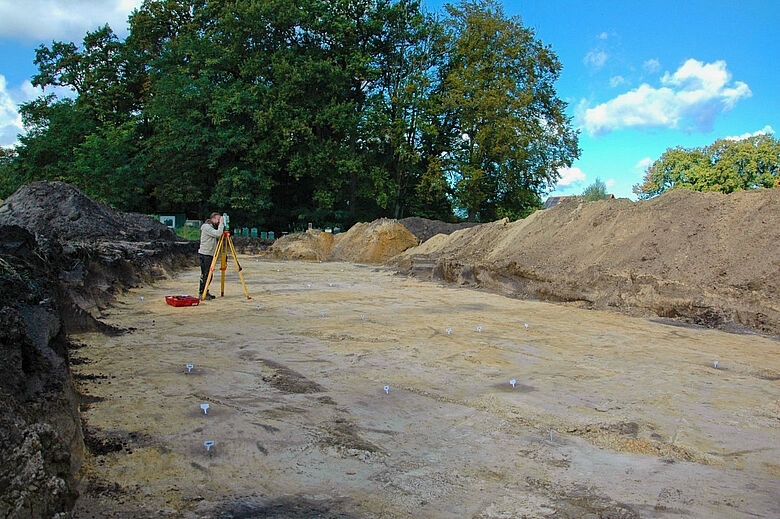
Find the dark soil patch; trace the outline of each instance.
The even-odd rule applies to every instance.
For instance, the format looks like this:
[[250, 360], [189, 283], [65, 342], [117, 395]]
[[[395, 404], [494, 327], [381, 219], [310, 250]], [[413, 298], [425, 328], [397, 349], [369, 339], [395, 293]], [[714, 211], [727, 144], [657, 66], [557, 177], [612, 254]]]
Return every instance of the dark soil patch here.
[[217, 518], [248, 519], [340, 519], [356, 519], [356, 516], [344, 510], [345, 500], [311, 500], [301, 496], [279, 498], [262, 503], [232, 503], [219, 510], [214, 511], [213, 517]]
[[264, 376], [263, 380], [279, 391], [290, 394], [306, 394], [322, 392], [324, 388], [315, 382], [277, 362], [265, 359], [259, 360], [268, 367], [273, 369], [274, 373], [269, 376]]
[[410, 217], [399, 220], [399, 223], [405, 227], [422, 242], [426, 241], [437, 234], [450, 234], [458, 230], [469, 228], [480, 224], [467, 222], [457, 223], [451, 223], [435, 220], [417, 217]]

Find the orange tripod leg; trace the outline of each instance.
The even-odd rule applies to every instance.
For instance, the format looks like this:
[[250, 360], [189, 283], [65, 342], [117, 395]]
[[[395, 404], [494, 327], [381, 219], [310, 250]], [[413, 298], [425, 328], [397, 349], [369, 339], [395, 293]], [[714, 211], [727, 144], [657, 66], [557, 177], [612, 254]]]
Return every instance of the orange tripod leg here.
[[248, 300], [251, 298], [248, 292], [246, 284], [242, 273], [242, 269], [239, 263], [232, 239], [228, 239], [228, 244], [231, 250], [235, 263], [241, 282], [245, 295]]
[[209, 273], [207, 279], [203, 292], [201, 295], [201, 300], [204, 300], [208, 291], [211, 281], [212, 281], [214, 269], [216, 265], [217, 254], [221, 249], [224, 245], [224, 234], [219, 240], [209, 269]]

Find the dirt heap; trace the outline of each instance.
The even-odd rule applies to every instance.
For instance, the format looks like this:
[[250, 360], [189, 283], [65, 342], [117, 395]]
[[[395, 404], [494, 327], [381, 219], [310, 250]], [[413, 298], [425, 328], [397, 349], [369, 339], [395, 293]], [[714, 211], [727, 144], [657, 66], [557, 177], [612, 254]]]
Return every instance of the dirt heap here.
[[381, 219], [368, 223], [357, 223], [346, 232], [335, 236], [333, 248], [328, 259], [339, 261], [348, 261], [358, 263], [383, 263], [411, 247], [415, 246], [419, 243], [418, 239], [396, 220], [386, 219]]
[[480, 224], [466, 222], [458, 223], [450, 223], [437, 220], [433, 220], [419, 217], [409, 217], [398, 221], [405, 227], [422, 242], [424, 242], [436, 235], [441, 234], [447, 235], [459, 230], [473, 227]]
[[6, 224], [20, 225], [36, 235], [71, 241], [104, 238], [114, 240], [140, 241], [159, 240], [175, 241], [178, 239], [175, 233], [163, 224], [145, 215], [116, 211], [87, 196], [76, 187], [64, 182], [52, 182], [40, 181], [23, 186], [7, 199], [0, 207], [0, 221]]
[[100, 322], [102, 314], [118, 293], [127, 288], [166, 277], [168, 273], [196, 262], [197, 242], [180, 241], [176, 234], [164, 225], [147, 216], [113, 210], [87, 196], [76, 187], [67, 183], [40, 181], [23, 186], [0, 205], [0, 222], [18, 225], [35, 235], [39, 243], [57, 242], [62, 249], [62, 257], [58, 258], [59, 285], [63, 293], [61, 310], [67, 331], [81, 331], [104, 328]]
[[32, 235], [18, 226], [0, 226], [0, 309], [0, 430], [2, 453], [0, 457], [0, 517], [27, 518], [49, 517], [69, 511], [77, 496], [74, 474], [78, 467], [83, 449], [83, 441], [76, 397], [68, 365], [68, 346], [58, 308], [60, 301], [56, 265], [62, 252], [53, 243], [46, 247], [39, 246]]
[[274, 240], [255, 237], [237, 236], [233, 236], [234, 247], [239, 254], [244, 254], [255, 255], [265, 251], [274, 243]]
[[275, 241], [273, 245], [268, 249], [267, 254], [273, 258], [282, 259], [293, 260], [326, 261], [332, 249], [335, 235], [317, 230], [310, 230], [303, 233], [298, 233], [285, 236]]
[[577, 303], [587, 307], [615, 310], [635, 315], [669, 318], [725, 329], [747, 329], [778, 336], [780, 330], [780, 188], [724, 194], [674, 190], [648, 201], [635, 203], [625, 199], [595, 202], [569, 201], [516, 222], [500, 221], [435, 237], [395, 258], [391, 263], [420, 277], [483, 287], [516, 296]]
[[195, 263], [197, 243], [176, 241], [176, 235], [161, 224], [145, 216], [115, 211], [87, 197], [75, 187], [59, 182], [37, 182], [21, 188], [0, 206], [0, 217], [4, 225], [0, 227], [0, 354], [0, 444], [4, 448], [0, 463], [0, 517], [26, 518], [51, 517], [71, 509], [77, 496], [74, 475], [83, 457], [84, 443], [77, 400], [70, 373], [66, 332], [92, 330], [115, 333], [121, 331], [102, 323], [103, 312], [122, 290], [160, 278], [177, 269]]
[[368, 223], [358, 223], [345, 233], [336, 235], [314, 230], [283, 237], [275, 242], [268, 252], [270, 256], [279, 259], [297, 259], [323, 261], [346, 261], [358, 263], [384, 263], [405, 250], [418, 244], [419, 240], [396, 220], [381, 219]]

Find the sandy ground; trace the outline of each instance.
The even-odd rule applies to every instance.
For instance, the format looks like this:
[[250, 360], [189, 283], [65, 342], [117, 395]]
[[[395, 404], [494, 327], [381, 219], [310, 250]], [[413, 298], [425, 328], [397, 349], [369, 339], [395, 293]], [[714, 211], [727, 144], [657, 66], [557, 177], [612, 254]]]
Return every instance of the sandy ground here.
[[[128, 293], [106, 321], [135, 331], [114, 337], [88, 333], [77, 338], [85, 345], [73, 354], [92, 451], [82, 470], [83, 492], [75, 517], [420, 517], [443, 518], [590, 517], [779, 517], [780, 509], [780, 342], [773, 339], [676, 326], [609, 313], [530, 301], [408, 279], [385, 269], [338, 263], [269, 262], [243, 258], [251, 301], [244, 300], [237, 278], [229, 276], [226, 297], [191, 309], [166, 306], [163, 295], [191, 291], [197, 284], [197, 271]], [[208, 453], [203, 444], [207, 439], [216, 442]], [[199, 408], [209, 402], [208, 416]]]

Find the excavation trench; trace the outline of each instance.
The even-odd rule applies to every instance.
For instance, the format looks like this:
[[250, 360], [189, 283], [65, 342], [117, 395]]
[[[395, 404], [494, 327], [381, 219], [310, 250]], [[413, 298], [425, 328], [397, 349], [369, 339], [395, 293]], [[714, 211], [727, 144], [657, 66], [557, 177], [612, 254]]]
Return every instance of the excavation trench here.
[[[780, 368], [777, 340], [695, 327], [680, 327], [612, 313], [531, 301], [399, 276], [389, 269], [341, 263], [276, 262], [244, 257], [242, 263], [252, 300], [244, 300], [238, 279], [229, 273], [226, 297], [194, 308], [167, 307], [163, 297], [197, 284], [195, 269], [124, 294], [105, 318], [108, 325], [133, 331], [115, 337], [91, 331], [75, 337], [85, 345], [72, 353], [76, 388], [91, 402], [82, 414], [91, 445], [80, 473], [82, 492], [74, 516], [167, 517], [583, 517], [772, 516], [780, 514], [776, 490], [780, 476], [777, 378]], [[207, 416], [199, 407], [209, 402]], [[215, 441], [208, 452], [203, 442]]]

